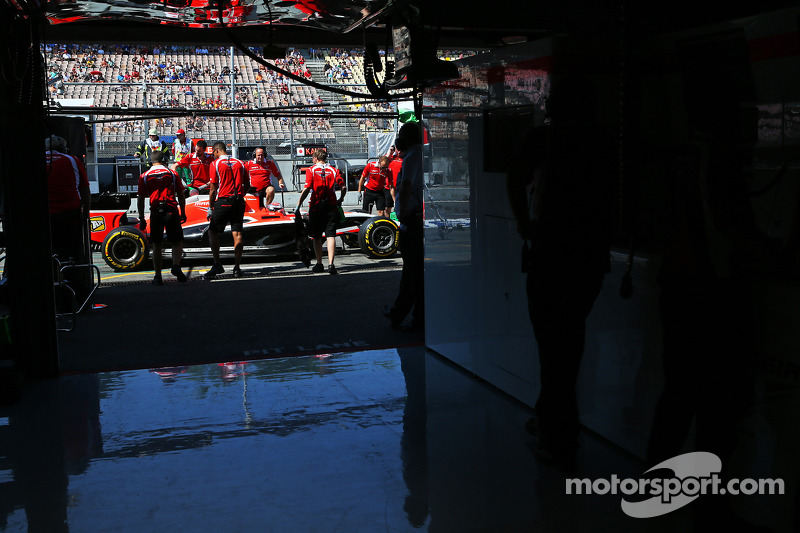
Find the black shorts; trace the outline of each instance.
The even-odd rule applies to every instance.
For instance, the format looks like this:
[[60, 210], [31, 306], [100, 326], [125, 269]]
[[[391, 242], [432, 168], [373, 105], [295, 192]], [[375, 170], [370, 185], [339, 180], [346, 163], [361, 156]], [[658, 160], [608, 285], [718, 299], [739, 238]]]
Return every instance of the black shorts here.
[[326, 237], [335, 237], [336, 233], [336, 228], [339, 217], [337, 206], [326, 204], [313, 207], [309, 209], [308, 230], [308, 235], [313, 238], [321, 238], [324, 230]]
[[362, 206], [365, 211], [370, 211], [369, 206], [374, 203], [377, 210], [382, 212], [385, 208], [386, 203], [385, 200], [385, 190], [377, 191], [372, 191], [368, 189], [364, 193], [363, 206]]
[[391, 193], [389, 189], [384, 189], [385, 203], [385, 207], [388, 208], [394, 207], [394, 202], [392, 198]]
[[155, 207], [151, 206], [150, 217], [150, 240], [155, 243], [162, 243], [165, 230], [166, 232], [168, 241], [172, 243], [182, 242], [184, 237], [181, 225], [179, 213], [175, 210], [170, 208], [161, 209], [157, 206]]
[[256, 188], [251, 186], [248, 190], [248, 194], [260, 195], [264, 195], [268, 189], [273, 188], [274, 190], [274, 185], [270, 184], [257, 190]]
[[243, 217], [245, 209], [245, 203], [244, 198], [228, 197], [216, 199], [209, 227], [211, 231], [222, 234], [229, 223], [232, 231], [239, 232], [243, 231]]

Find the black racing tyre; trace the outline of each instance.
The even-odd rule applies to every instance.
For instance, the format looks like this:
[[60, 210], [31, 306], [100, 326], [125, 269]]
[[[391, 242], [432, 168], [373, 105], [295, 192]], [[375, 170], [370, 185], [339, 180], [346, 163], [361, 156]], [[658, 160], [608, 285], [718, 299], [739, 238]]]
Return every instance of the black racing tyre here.
[[108, 234], [102, 243], [101, 252], [104, 260], [114, 271], [133, 271], [142, 267], [148, 254], [148, 248], [146, 236], [141, 230], [134, 226], [123, 226], [115, 229]]
[[399, 226], [393, 221], [387, 217], [376, 216], [365, 221], [362, 225], [359, 234], [359, 243], [362, 251], [370, 257], [379, 259], [392, 257], [397, 253], [399, 244]]

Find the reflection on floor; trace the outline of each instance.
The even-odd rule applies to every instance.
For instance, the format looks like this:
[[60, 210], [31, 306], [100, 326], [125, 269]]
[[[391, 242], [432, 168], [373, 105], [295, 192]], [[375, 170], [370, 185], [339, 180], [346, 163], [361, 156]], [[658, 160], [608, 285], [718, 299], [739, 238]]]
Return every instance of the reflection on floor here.
[[[213, 365], [70, 376], [32, 386], [17, 405], [0, 409], [0, 531], [346, 531], [681, 531], [686, 524], [687, 511], [644, 521], [628, 517], [620, 511], [620, 496], [566, 496], [563, 474], [538, 462], [523, 427], [529, 411], [421, 347]], [[642, 472], [644, 466], [592, 436], [584, 434], [581, 446], [581, 477], [633, 476]]]

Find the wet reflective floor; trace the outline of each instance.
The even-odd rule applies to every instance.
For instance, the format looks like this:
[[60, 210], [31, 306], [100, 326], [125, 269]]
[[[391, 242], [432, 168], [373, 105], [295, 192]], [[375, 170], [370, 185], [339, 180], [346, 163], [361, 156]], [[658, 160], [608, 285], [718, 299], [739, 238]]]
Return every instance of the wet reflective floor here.
[[[422, 347], [413, 347], [268, 360], [66, 376], [31, 386], [16, 405], [0, 408], [0, 531], [304, 531], [376, 532], [381, 531], [682, 531], [687, 513], [676, 513], [660, 521], [643, 522], [623, 515], [618, 496], [566, 496], [564, 475], [539, 461], [523, 428], [530, 411]], [[582, 435], [580, 460], [584, 476], [631, 475], [643, 472], [642, 464], [589, 434]]]

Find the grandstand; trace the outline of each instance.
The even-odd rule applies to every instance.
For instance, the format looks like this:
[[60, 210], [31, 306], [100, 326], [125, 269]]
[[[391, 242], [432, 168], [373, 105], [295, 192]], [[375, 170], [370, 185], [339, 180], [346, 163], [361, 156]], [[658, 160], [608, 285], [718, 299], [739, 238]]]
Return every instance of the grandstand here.
[[[95, 107], [157, 109], [175, 108], [177, 116], [146, 120], [130, 120], [121, 115], [95, 117], [105, 121], [97, 130], [97, 140], [105, 156], [132, 153], [133, 149], [146, 135], [148, 128], [156, 127], [161, 137], [170, 138], [179, 127], [185, 129], [188, 136], [231, 141], [233, 137], [232, 118], [215, 115], [214, 111], [242, 110], [242, 115], [234, 118], [238, 145], [265, 145], [276, 151], [293, 143], [326, 143], [334, 151], [353, 153], [366, 152], [366, 133], [370, 131], [395, 131], [395, 119], [370, 116], [374, 112], [396, 112], [395, 105], [388, 103], [359, 103], [348, 97], [317, 89], [292, 80], [263, 67], [237, 50], [231, 63], [230, 51], [221, 47], [209, 50], [175, 46], [131, 47], [112, 46], [106, 51], [99, 45], [80, 46], [55, 44], [47, 46], [45, 50], [52, 99], [92, 99]], [[284, 60], [268, 60], [280, 67], [320, 83], [342, 85], [353, 91], [366, 93], [361, 52], [315, 51], [311, 54], [291, 49]], [[346, 76], [329, 78], [326, 64], [338, 69], [347, 69]], [[364, 112], [365, 118], [337, 117], [336, 111]], [[231, 98], [231, 70], [235, 73], [234, 98]], [[318, 111], [314, 116], [297, 116], [301, 112]], [[267, 112], [245, 114], [249, 109]]]

